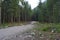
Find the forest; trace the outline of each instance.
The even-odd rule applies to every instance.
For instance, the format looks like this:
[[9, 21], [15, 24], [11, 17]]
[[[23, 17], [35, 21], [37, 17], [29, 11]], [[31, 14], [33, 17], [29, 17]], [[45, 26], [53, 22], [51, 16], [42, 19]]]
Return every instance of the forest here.
[[[3, 30], [0, 30], [0, 39], [4, 39], [4, 36], [6, 39], [6, 36], [9, 37], [11, 36], [11, 38], [7, 39], [4, 40], [30, 40], [28, 39], [33, 40], [60, 40], [60, 0], [45, 0], [43, 3], [42, 0], [39, 0], [38, 6], [33, 9], [32, 8], [28, 1], [22, 0], [0, 0], [0, 29], [1, 29]], [[5, 29], [2, 28], [7, 28]], [[20, 35], [21, 32], [21, 37]]]
[[[40, 1], [37, 7], [33, 9], [31, 9], [31, 5], [29, 5], [27, 1], [21, 0], [5, 0], [0, 3], [1, 5], [0, 4], [1, 8], [1, 23], [11, 23], [16, 22], [27, 21], [25, 22], [30, 21], [38, 21], [42, 23], [46, 23], [44, 22], [49, 23], [60, 23], [60, 0], [46, 0], [46, 1], [42, 3], [41, 0], [38, 1]], [[20, 6], [19, 4], [20, 1]]]

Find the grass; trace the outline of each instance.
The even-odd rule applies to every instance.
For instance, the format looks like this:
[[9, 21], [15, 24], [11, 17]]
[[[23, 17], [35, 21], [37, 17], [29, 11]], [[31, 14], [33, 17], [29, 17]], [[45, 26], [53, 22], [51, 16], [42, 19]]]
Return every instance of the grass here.
[[56, 32], [60, 33], [60, 23], [36, 23], [36, 27], [35, 30], [42, 31], [51, 32], [53, 30]]
[[19, 26], [27, 24], [27, 22], [23, 22], [17, 23], [19, 22], [15, 22], [13, 23], [8, 23], [0, 24], [0, 29], [3, 28], [11, 27], [15, 26]]

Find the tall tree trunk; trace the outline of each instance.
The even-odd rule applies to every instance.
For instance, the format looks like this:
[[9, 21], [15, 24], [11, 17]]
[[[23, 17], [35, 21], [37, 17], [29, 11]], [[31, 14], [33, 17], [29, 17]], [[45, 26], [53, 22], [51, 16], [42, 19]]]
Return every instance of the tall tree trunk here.
[[11, 15], [11, 23], [13, 23], [13, 12]]
[[0, 8], [0, 25], [1, 23], [1, 6]]
[[1, 0], [0, 1], [0, 25], [1, 23]]

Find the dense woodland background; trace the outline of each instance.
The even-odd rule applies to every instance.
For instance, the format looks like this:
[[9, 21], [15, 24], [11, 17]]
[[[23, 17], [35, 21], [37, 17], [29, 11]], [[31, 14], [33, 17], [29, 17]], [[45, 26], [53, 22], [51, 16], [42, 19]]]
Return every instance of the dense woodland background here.
[[[42, 3], [41, 0], [38, 1], [40, 1], [37, 7], [33, 9], [31, 9], [31, 5], [29, 5], [27, 1], [21, 0], [5, 0], [1, 2], [1, 23], [8, 23], [12, 22], [10, 23], [16, 22], [27, 21], [25, 22], [30, 21], [38, 21], [42, 23], [46, 23], [44, 22], [51, 23], [60, 23], [60, 0], [46, 0], [46, 1]], [[21, 2], [20, 6], [19, 3], [19, 2]]]

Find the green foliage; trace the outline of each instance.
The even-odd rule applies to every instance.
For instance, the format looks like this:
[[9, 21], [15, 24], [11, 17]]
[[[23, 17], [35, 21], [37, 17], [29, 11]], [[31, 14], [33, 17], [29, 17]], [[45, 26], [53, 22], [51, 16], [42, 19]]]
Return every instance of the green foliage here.
[[[6, 23], [11, 22], [13, 23], [14, 22], [27, 21], [33, 20], [34, 22], [34, 20], [37, 21], [41, 22], [42, 23], [46, 22], [51, 23], [59, 23], [60, 21], [60, 1], [58, 0], [46, 0], [46, 1], [42, 3], [41, 0], [40, 1], [37, 7], [32, 10], [30, 4], [29, 6], [28, 2], [24, 1], [24, 0], [5, 0], [0, 4], [2, 4], [1, 15], [2, 19], [1, 17], [2, 23]], [[17, 5], [19, 4], [19, 1], [21, 2], [21, 5]]]
[[[60, 12], [59, 11], [60, 11], [60, 1], [59, 0], [48, 0], [43, 3], [41, 2], [41, 0], [40, 0], [39, 5], [34, 9], [34, 14], [33, 15], [37, 16], [37, 17], [34, 17], [34, 19], [37, 19], [37, 21], [44, 23], [43, 22], [49, 22], [49, 23], [59, 23], [60, 22], [60, 14], [59, 14]], [[38, 16], [37, 15], [38, 15]], [[37, 18], [38, 18], [38, 19]]]
[[13, 21], [13, 17], [17, 17], [17, 15], [16, 15], [18, 12], [17, 13], [18, 9], [18, 2], [20, 1], [16, 0], [4, 0], [2, 3], [2, 12], [1, 16], [2, 14], [2, 19], [3, 21], [1, 22], [12, 22]]
[[53, 29], [54, 31], [60, 33], [60, 23], [42, 23], [44, 24], [40, 23], [37, 23], [37, 28], [35, 28], [35, 30], [42, 31], [52, 32]]
[[29, 21], [31, 19], [31, 15], [32, 11], [31, 10], [31, 6], [28, 4], [29, 3], [23, 0], [20, 0], [20, 1], [22, 5], [19, 5], [19, 0], [4, 0], [2, 3], [2, 10], [1, 15], [2, 19], [1, 17], [2, 23], [6, 23], [13, 22], [11, 23], [16, 22], [25, 21]]

